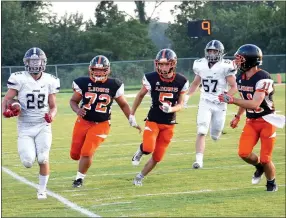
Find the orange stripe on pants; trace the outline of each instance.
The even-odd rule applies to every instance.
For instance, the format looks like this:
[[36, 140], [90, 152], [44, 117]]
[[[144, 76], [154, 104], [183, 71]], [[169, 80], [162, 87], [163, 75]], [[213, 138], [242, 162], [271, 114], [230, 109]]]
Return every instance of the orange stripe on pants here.
[[92, 156], [98, 147], [105, 139], [109, 133], [110, 129], [109, 121], [106, 121], [98, 123], [87, 121], [80, 117], [78, 117], [75, 123], [74, 127], [70, 153], [71, 158], [75, 160], [79, 160], [81, 155], [82, 156]]
[[262, 163], [268, 163], [270, 162], [272, 158], [272, 154], [276, 138], [276, 132], [275, 134], [276, 128], [277, 127], [275, 127], [261, 118], [257, 119], [247, 119], [247, 121], [243, 129], [243, 131], [240, 138], [239, 144], [238, 153], [240, 157], [247, 157], [252, 151], [254, 147], [257, 143], [259, 139], [261, 140], [260, 161]]
[[153, 159], [158, 162], [160, 162], [164, 156], [165, 153], [167, 148], [170, 143], [174, 133], [174, 125], [162, 124], [158, 124], [154, 122], [148, 121], [146, 121], [143, 136], [143, 151], [145, 152], [152, 153], [153, 151]]

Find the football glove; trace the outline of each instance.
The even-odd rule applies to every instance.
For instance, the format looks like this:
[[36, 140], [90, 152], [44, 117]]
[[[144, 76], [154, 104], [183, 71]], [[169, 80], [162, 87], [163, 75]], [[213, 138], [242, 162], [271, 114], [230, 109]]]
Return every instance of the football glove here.
[[21, 107], [19, 103], [16, 102], [8, 105], [8, 109], [12, 111], [14, 115], [14, 116], [18, 116], [19, 115], [21, 111]]
[[7, 109], [3, 112], [3, 116], [6, 118], [8, 118], [16, 116], [13, 112], [12, 110], [8, 109]]
[[129, 116], [129, 120], [128, 118], [130, 126], [135, 127], [139, 126], [138, 125], [137, 123], [134, 115], [130, 114]]
[[235, 115], [235, 116], [231, 122], [230, 121], [230, 125], [233, 129], [237, 127], [240, 120], [240, 116]]
[[219, 95], [218, 97], [220, 102], [224, 102], [228, 104], [233, 104], [234, 103], [234, 99], [233, 96], [230, 95], [225, 92], [225, 93]]
[[172, 106], [167, 103], [163, 102], [161, 107], [160, 107], [163, 112], [168, 113], [172, 113], [173, 111], [172, 110]]
[[49, 113], [45, 113], [44, 119], [45, 119], [47, 123], [51, 123], [53, 121], [52, 117]]

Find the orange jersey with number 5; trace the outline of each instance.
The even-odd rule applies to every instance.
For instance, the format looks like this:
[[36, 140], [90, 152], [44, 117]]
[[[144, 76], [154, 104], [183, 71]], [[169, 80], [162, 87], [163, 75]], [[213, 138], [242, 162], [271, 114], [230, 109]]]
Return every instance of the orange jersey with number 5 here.
[[73, 81], [73, 90], [82, 96], [81, 108], [83, 107], [87, 112], [83, 119], [88, 121], [99, 122], [103, 122], [111, 119], [111, 108], [113, 101], [113, 99], [118, 97], [124, 94], [124, 86], [122, 82], [117, 79], [109, 78], [103, 83], [101, 82], [94, 82], [88, 77], [80, 77]]
[[176, 105], [180, 95], [181, 94], [187, 91], [189, 84], [188, 80], [182, 74], [176, 73], [174, 80], [171, 82], [166, 82], [161, 80], [157, 72], [151, 72], [153, 73], [148, 73], [144, 76], [142, 81], [144, 86], [150, 94], [152, 99], [152, 103], [146, 120], [155, 122], [159, 124], [176, 124], [176, 113], [166, 113], [161, 110], [162, 103], [166, 103], [172, 106]]
[[265, 92], [265, 97], [259, 108], [255, 110], [249, 109], [246, 110], [246, 117], [249, 118], [259, 118], [268, 114], [274, 113], [275, 109], [274, 108], [273, 98], [274, 90], [274, 83], [269, 73], [261, 69], [259, 69], [252, 77], [248, 78], [246, 78], [245, 74], [241, 74], [237, 76], [237, 82], [238, 88], [240, 95], [243, 99], [250, 100], [252, 99], [255, 92]]

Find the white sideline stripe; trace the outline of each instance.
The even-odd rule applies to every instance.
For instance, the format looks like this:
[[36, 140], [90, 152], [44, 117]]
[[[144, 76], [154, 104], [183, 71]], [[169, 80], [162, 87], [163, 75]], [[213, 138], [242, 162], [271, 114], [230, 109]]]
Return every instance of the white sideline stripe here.
[[[170, 174], [168, 173], [191, 171], [198, 171], [197, 169], [194, 169], [190, 167], [191, 168], [184, 168], [180, 169], [156, 171], [152, 173], [155, 175], [168, 174]], [[199, 169], [199, 171], [203, 170], [207, 170], [222, 169], [242, 168], [249, 167], [249, 165], [248, 164], [245, 164], [241, 165], [224, 166], [210, 167], [205, 167], [201, 169]], [[136, 175], [140, 169], [136, 170], [138, 171], [119, 173], [121, 174], [115, 173], [108, 173], [100, 174], [88, 175], [91, 177], [96, 177], [109, 176], [113, 176], [132, 175]], [[66, 177], [54, 178], [53, 180], [63, 179], [67, 179], [74, 178], [74, 176], [69, 176], [71, 177]], [[277, 162], [279, 163], [274, 163], [274, 165], [285, 165], [285, 162]], [[64, 189], [63, 192], [65, 192]]]
[[97, 205], [91, 206], [93, 207], [108, 206], [113, 205], [126, 204], [130, 204], [133, 202], [115, 202], [111, 203], [105, 203]]
[[[76, 211], [80, 212], [80, 213], [88, 216], [89, 217], [100, 217], [99, 215], [95, 214], [88, 210], [79, 206], [76, 204], [71, 202], [67, 199], [51, 191], [47, 190], [47, 194], [56, 199], [67, 206]], [[36, 189], [38, 189], [38, 185], [32, 182], [31, 182], [25, 178], [18, 175], [7, 168], [2, 166], [2, 171], [3, 171], [8, 174], [15, 179], [19, 181]]]
[[[175, 192], [157, 193], [144, 194], [140, 195], [136, 195], [125, 197], [116, 197], [108, 198], [98, 199], [99, 201], [110, 200], [118, 199], [131, 198], [145, 197], [154, 196], [158, 196], [175, 195], [193, 194], [201, 193], [216, 192], [218, 192], [231, 191], [248, 189], [257, 188], [261, 188], [266, 186], [256, 186], [252, 185], [254, 186], [238, 188], [220, 189], [215, 190], [209, 189], [196, 190], [192, 191]], [[285, 184], [284, 184], [279, 185], [278, 183], [278, 190], [280, 186], [281, 187], [285, 187]], [[136, 188], [138, 188], [137, 186]]]

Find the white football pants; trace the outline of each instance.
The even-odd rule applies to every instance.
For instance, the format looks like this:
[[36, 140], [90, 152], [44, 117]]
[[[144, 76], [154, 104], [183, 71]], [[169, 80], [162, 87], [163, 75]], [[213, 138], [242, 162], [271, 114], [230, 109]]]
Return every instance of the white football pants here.
[[198, 134], [207, 135], [209, 127], [210, 129], [210, 133], [211, 137], [213, 140], [217, 140], [219, 138], [224, 127], [226, 116], [227, 105], [224, 103], [217, 103], [204, 99], [200, 99], [198, 110], [197, 119], [197, 132]]
[[28, 168], [32, 167], [36, 157], [39, 164], [43, 164], [49, 162], [49, 153], [51, 146], [52, 141], [52, 137], [51, 124], [45, 122], [41, 123], [26, 123], [18, 122], [18, 153], [20, 157], [21, 161], [24, 166]]

